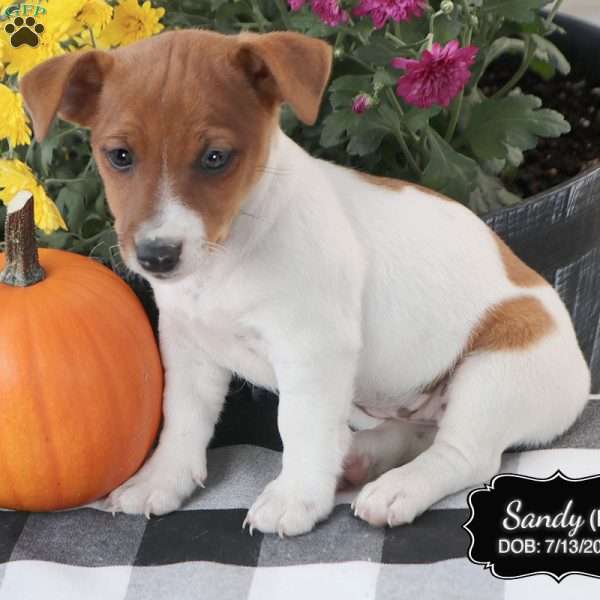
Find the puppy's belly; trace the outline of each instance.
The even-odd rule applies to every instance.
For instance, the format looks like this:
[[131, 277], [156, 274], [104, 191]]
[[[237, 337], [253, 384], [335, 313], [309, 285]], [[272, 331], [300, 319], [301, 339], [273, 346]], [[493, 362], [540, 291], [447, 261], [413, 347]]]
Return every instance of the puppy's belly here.
[[444, 389], [440, 387], [429, 393], [414, 394], [408, 397], [402, 397], [395, 402], [389, 399], [379, 402], [355, 400], [353, 404], [353, 409], [351, 415], [351, 426], [355, 429], [369, 429], [387, 419], [401, 420], [429, 426], [437, 426], [445, 412], [448, 400], [444, 393]]

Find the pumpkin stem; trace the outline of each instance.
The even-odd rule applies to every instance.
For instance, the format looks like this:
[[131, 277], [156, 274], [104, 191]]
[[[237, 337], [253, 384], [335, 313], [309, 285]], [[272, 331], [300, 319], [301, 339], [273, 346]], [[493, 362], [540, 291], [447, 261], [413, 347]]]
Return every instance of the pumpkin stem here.
[[0, 282], [15, 287], [25, 287], [33, 285], [45, 279], [45, 273], [39, 262], [35, 233], [34, 216], [34, 201], [31, 193], [24, 191], [17, 193], [8, 206], [5, 228], [6, 256], [5, 268], [0, 274]]

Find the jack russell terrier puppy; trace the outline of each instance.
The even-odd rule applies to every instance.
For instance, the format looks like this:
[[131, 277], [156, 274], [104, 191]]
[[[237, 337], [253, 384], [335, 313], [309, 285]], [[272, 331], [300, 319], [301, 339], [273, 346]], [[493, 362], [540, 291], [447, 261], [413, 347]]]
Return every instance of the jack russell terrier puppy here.
[[[93, 152], [105, 186], [126, 264], [152, 282], [160, 312], [160, 341], [165, 370], [164, 423], [158, 447], [136, 475], [109, 496], [114, 511], [162, 515], [174, 510], [207, 478], [206, 449], [223, 406], [232, 373], [280, 394], [278, 424], [284, 447], [281, 472], [251, 507], [245, 520], [251, 529], [291, 536], [307, 532], [330, 514], [340, 478], [364, 485], [354, 502], [355, 515], [377, 526], [406, 524], [445, 496], [489, 479], [498, 471], [503, 451], [514, 444], [537, 445], [553, 439], [572, 424], [587, 401], [591, 378], [566, 308], [553, 288], [517, 258], [483, 222], [462, 205], [411, 183], [367, 175], [311, 157], [279, 129], [280, 104], [286, 102], [304, 123], [314, 124], [331, 69], [331, 48], [324, 42], [294, 33], [228, 36], [206, 31], [176, 31], [117, 50], [66, 54], [40, 65], [22, 80], [22, 89], [38, 140], [44, 140], [56, 115], [91, 128]], [[423, 418], [435, 421], [436, 428], [423, 428]]]

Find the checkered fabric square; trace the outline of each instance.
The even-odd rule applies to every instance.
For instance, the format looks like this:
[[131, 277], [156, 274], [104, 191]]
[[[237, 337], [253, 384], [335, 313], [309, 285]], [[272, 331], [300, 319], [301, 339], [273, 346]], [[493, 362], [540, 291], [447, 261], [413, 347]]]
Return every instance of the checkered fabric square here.
[[[466, 558], [470, 538], [460, 526], [467, 520], [466, 491], [443, 500], [409, 526], [378, 530], [353, 517], [349, 507], [352, 494], [340, 494], [332, 517], [306, 536], [282, 540], [275, 536], [241, 531], [245, 512], [267, 482], [279, 472], [281, 456], [278, 451], [257, 445], [233, 445], [210, 450], [209, 459], [211, 474], [206, 490], [200, 490], [179, 512], [148, 520], [143, 517], [107, 513], [97, 504], [75, 510], [46, 514], [0, 511], [0, 600], [238, 600], [306, 600], [310, 598], [334, 600], [436, 600], [440, 599], [509, 600], [600, 597], [600, 581], [575, 575], [558, 584], [544, 576], [502, 582]], [[576, 425], [549, 449], [507, 453], [501, 470], [545, 478], [559, 468], [573, 478], [597, 473], [600, 469], [600, 402], [592, 401]]]

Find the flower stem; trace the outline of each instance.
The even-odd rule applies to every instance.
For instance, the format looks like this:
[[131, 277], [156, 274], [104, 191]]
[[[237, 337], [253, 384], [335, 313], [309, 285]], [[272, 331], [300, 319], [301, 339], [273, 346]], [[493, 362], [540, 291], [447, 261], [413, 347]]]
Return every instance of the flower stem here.
[[81, 182], [90, 180], [96, 178], [92, 177], [85, 177], [81, 178], [73, 178], [69, 179], [69, 178], [64, 179], [58, 178], [49, 178], [44, 180], [45, 185], [51, 184], [55, 184], [60, 183], [60, 184], [67, 183]]
[[535, 52], [535, 45], [531, 35], [526, 35], [525, 48], [522, 61], [518, 69], [510, 80], [491, 97], [494, 98], [501, 98], [508, 94], [518, 83], [527, 71], [534, 56]]
[[[390, 123], [394, 134], [406, 159], [407, 163], [416, 175], [420, 177], [422, 173], [406, 142], [403, 132], [398, 122], [394, 123]], [[393, 92], [389, 87], [386, 92], [391, 99], [393, 104], [395, 105], [401, 115], [403, 115], [403, 110]]]
[[[458, 97], [455, 100], [452, 109], [451, 117], [448, 128], [445, 135], [445, 141], [450, 143], [455, 133], [460, 116], [464, 98], [465, 92], [463, 87]], [[471, 44], [473, 29], [472, 25], [469, 25], [463, 39], [463, 47], [467, 48]], [[468, 16], [470, 19], [470, 13], [467, 1], [463, 0], [463, 5]]]
[[91, 27], [86, 27], [89, 33], [92, 45], [96, 50], [97, 48], [97, 46], [93, 30]]
[[445, 141], [450, 143], [455, 133], [456, 129], [459, 119], [464, 97], [464, 88], [455, 100], [452, 108], [451, 117], [445, 136]]
[[389, 40], [394, 42], [398, 47], [403, 48], [407, 45], [399, 38], [395, 36], [395, 35], [388, 31], [386, 31], [384, 35], [386, 39], [390, 39]]
[[556, 0], [556, 1], [553, 7], [545, 20], [545, 23], [547, 27], [551, 25], [561, 6], [563, 2], [563, 0]]
[[253, 13], [255, 17], [260, 31], [265, 33], [266, 29], [268, 22], [261, 10], [258, 4], [258, 0], [251, 0], [251, 4]]
[[6, 264], [4, 269], [0, 274], [0, 283], [15, 287], [27, 287], [40, 282], [45, 278], [45, 273], [40, 264], [35, 236], [34, 213], [34, 201], [31, 192], [24, 191], [18, 193], [12, 200], [8, 207], [5, 228], [6, 250]]
[[280, 14], [285, 27], [288, 30], [292, 30], [292, 26], [289, 17], [287, 8], [285, 5], [284, 0], [276, 0], [276, 4]]

